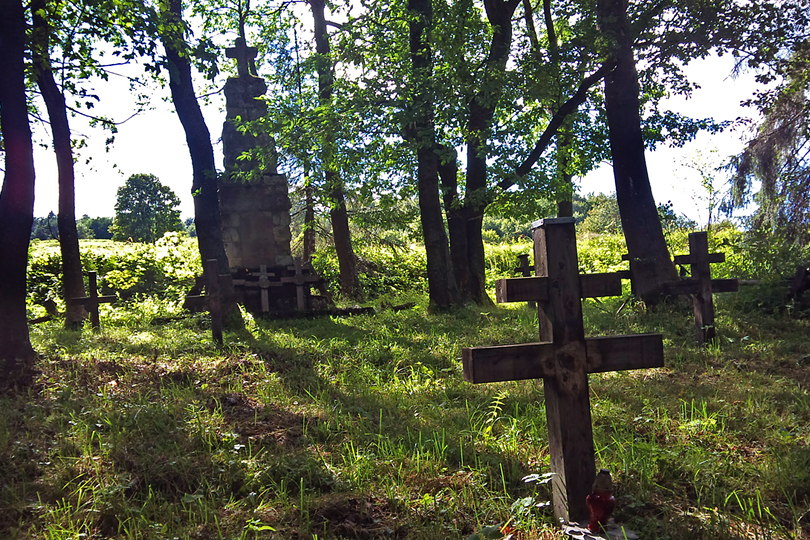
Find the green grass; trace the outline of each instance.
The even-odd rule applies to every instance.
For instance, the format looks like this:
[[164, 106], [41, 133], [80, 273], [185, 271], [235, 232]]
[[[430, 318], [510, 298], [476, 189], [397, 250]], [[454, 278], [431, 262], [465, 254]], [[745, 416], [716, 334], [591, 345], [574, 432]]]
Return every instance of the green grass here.
[[[246, 334], [228, 334], [222, 350], [211, 344], [204, 315], [153, 325], [155, 317], [178, 313], [166, 300], [102, 307], [102, 333], [64, 331], [57, 322], [34, 326], [32, 338], [41, 356], [37, 386], [24, 394], [0, 398], [0, 538], [459, 538], [507, 524], [514, 538], [555, 537], [554, 520], [549, 506], [547, 433], [541, 380], [472, 386], [461, 379], [460, 347], [537, 340], [536, 314], [522, 306], [463, 309], [444, 314], [428, 314], [423, 299], [415, 308], [346, 318], [276, 321], [250, 320]], [[591, 376], [591, 400], [598, 465], [613, 470], [618, 502], [616, 518], [645, 538], [804, 538], [810, 534], [810, 323], [781, 313], [752, 311], [734, 295], [718, 300], [719, 340], [709, 348], [695, 345], [689, 307], [675, 306], [648, 313], [622, 298], [584, 302], [588, 335], [663, 332], [666, 368]]]

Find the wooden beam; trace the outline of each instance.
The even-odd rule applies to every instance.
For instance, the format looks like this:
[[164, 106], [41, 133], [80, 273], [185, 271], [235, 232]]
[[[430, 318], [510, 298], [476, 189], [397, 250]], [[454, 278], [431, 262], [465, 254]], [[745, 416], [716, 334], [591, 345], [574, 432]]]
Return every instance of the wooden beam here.
[[[462, 353], [462, 361], [465, 380], [474, 384], [553, 377], [557, 373], [554, 360], [555, 350], [554, 345], [548, 341], [522, 344], [484, 347], [463, 348]], [[594, 373], [660, 367], [664, 365], [663, 345], [661, 334], [641, 334], [633, 335], [586, 338], [586, 359], [585, 369], [587, 373]]]
[[[548, 277], [533, 276], [535, 277], [528, 277], [501, 279], [496, 281], [496, 301], [500, 303], [534, 301], [544, 303], [548, 301]], [[582, 298], [591, 298], [609, 296], [620, 296], [622, 292], [621, 280], [625, 277], [620, 273], [614, 272], [612, 273], [599, 273], [580, 275], [580, 282]]]
[[463, 348], [462, 353], [463, 373], [466, 381], [477, 384], [481, 383], [542, 378], [555, 375], [555, 368], [553, 360], [554, 347], [552, 343], [546, 342], [537, 342], [524, 344], [485, 347]]
[[496, 301], [499, 303], [537, 301], [542, 303], [548, 301], [548, 277], [526, 277], [503, 279], [496, 280]]
[[[676, 255], [673, 259], [675, 264], [679, 264], [683, 265], [687, 264], [691, 264], [696, 261], [694, 254], [688, 254], [686, 255]], [[708, 263], [720, 263], [725, 262], [725, 253], [712, 253], [706, 255], [705, 259], [699, 259], [704, 260]]]
[[580, 276], [580, 280], [582, 292], [582, 298], [592, 298], [610, 296], [621, 296], [622, 292], [622, 285], [621, 280], [626, 279], [620, 272], [613, 272], [611, 273], [601, 273], [585, 274]]
[[639, 334], [635, 335], [596, 337], [586, 339], [587, 361], [587, 371], [591, 373], [660, 367], [664, 365], [663, 343], [661, 334]]

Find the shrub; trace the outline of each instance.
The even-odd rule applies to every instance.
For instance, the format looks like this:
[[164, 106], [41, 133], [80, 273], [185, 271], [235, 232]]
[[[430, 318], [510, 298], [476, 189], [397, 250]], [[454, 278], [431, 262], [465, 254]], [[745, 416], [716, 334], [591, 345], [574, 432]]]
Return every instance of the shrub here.
[[[423, 292], [427, 290], [426, 271], [426, 259], [424, 249], [419, 246], [412, 245], [405, 249], [388, 246], [359, 245], [356, 250], [358, 261], [358, 278], [365, 297], [374, 298], [388, 294]], [[337, 258], [333, 250], [327, 248], [317, 250], [313, 257], [313, 266], [317, 274], [324, 278], [330, 288], [336, 293], [339, 280], [339, 268]]]
[[[80, 252], [84, 271], [98, 271], [101, 291], [106, 294], [114, 293], [123, 299], [131, 298], [137, 295], [152, 295], [162, 298], [180, 297], [191, 286], [195, 275], [201, 273], [201, 267], [195, 242], [176, 233], [168, 233], [154, 244], [125, 243], [109, 241], [82, 242]], [[61, 297], [61, 256], [55, 243], [46, 245], [43, 241], [42, 246], [35, 246], [29, 258], [28, 282], [29, 294], [38, 303], [48, 297], [55, 298]]]

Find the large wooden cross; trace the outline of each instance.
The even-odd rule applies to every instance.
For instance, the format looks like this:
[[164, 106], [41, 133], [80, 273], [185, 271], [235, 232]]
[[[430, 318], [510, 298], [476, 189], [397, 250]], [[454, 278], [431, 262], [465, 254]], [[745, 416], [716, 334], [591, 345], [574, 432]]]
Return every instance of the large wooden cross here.
[[81, 304], [89, 313], [93, 330], [100, 330], [99, 304], [103, 303], [111, 303], [116, 301], [117, 297], [114, 295], [99, 296], [98, 291], [97, 276], [97, 272], [93, 271], [88, 271], [88, 296], [72, 298], [67, 301], [72, 304]]
[[658, 367], [663, 366], [663, 346], [660, 334], [646, 334], [610, 337], [584, 338], [581, 298], [621, 295], [621, 273], [579, 275], [573, 217], [541, 220], [533, 224], [534, 255], [536, 276], [501, 280], [496, 285], [497, 302], [537, 300], [541, 342], [507, 346], [464, 348], [463, 353], [464, 376], [469, 382], [478, 383], [543, 378], [551, 462], [554, 510], [557, 517], [567, 521], [580, 522], [588, 518], [586, 499], [596, 474], [589, 398], [588, 373]]
[[245, 38], [240, 37], [236, 38], [234, 46], [226, 49], [226, 57], [236, 59], [237, 63], [237, 77], [255, 76], [256, 72], [254, 64], [254, 60], [258, 53], [258, 48], [247, 46]]

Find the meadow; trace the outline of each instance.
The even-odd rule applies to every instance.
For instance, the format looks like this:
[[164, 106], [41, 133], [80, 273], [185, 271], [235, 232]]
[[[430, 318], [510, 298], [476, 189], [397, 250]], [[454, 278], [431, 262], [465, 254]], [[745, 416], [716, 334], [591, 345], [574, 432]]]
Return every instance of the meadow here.
[[[86, 267], [99, 270], [104, 292], [118, 292], [122, 301], [101, 307], [102, 332], [64, 330], [59, 319], [31, 327], [40, 372], [34, 389], [0, 398], [0, 538], [419, 538], [555, 538], [559, 535], [549, 504], [549, 464], [542, 380], [475, 385], [462, 381], [461, 347], [537, 341], [537, 314], [525, 305], [471, 306], [448, 313], [431, 313], [427, 308], [421, 252], [416, 247], [362, 252], [361, 270], [374, 315], [269, 321], [246, 315], [246, 331], [226, 333], [224, 348], [211, 343], [207, 315], [183, 313], [180, 298], [199, 268], [192, 240], [173, 235], [152, 245], [93, 242], [81, 244]], [[611, 469], [616, 486], [616, 519], [646, 539], [808, 538], [810, 527], [810, 317], [785, 304], [783, 286], [776, 279], [716, 297], [718, 339], [707, 347], [695, 343], [691, 307], [679, 302], [648, 311], [630, 295], [583, 302], [588, 336], [649, 332], [664, 334], [665, 368], [590, 375], [597, 466]], [[55, 291], [55, 243], [35, 242], [31, 259], [31, 316], [42, 314], [36, 303]], [[715, 270], [718, 277], [764, 277], [748, 247], [743, 251], [733, 230], [713, 234], [713, 248], [727, 252], [727, 262]], [[622, 269], [620, 236], [581, 237], [580, 266], [587, 272]], [[512, 276], [517, 254], [531, 249], [525, 240], [488, 246], [489, 279]], [[329, 279], [336, 267], [324, 253], [315, 259], [318, 271]], [[685, 233], [671, 237], [674, 253], [684, 253]]]

